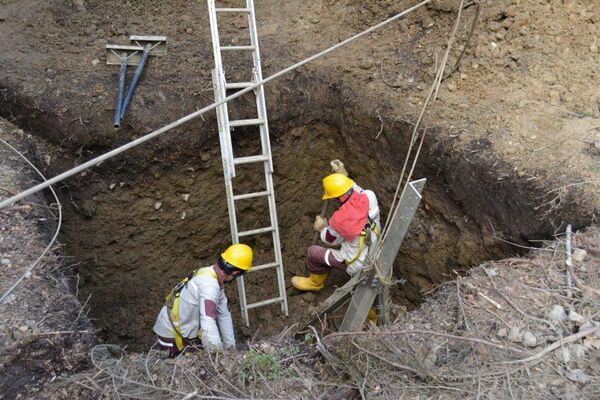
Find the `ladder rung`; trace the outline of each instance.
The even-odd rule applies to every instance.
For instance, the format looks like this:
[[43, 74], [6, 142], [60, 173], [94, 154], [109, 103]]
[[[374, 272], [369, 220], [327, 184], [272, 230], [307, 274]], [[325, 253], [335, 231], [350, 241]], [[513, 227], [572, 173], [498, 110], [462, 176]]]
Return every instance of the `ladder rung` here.
[[251, 86], [255, 84], [252, 82], [236, 82], [234, 83], [226, 83], [225, 86], [226, 89], [243, 89]]
[[215, 10], [218, 14], [219, 12], [224, 13], [234, 13], [239, 12], [246, 13], [250, 12], [250, 9], [246, 8], [216, 8]]
[[255, 46], [249, 45], [243, 45], [241, 46], [222, 46], [220, 47], [221, 51], [232, 51], [251, 50], [255, 50]]
[[238, 200], [247, 199], [270, 195], [272, 193], [269, 191], [260, 191], [262, 192], [247, 193], [249, 194], [234, 195], [233, 198], [234, 201]]
[[282, 301], [282, 298], [280, 297], [276, 297], [278, 298], [274, 298], [258, 302], [250, 304], [249, 303], [246, 307], [248, 310], [251, 309], [258, 307], [264, 306], [275, 303], [278, 303]]
[[274, 227], [270, 226], [272, 227], [261, 228], [252, 230], [244, 231], [238, 233], [238, 237], [242, 237], [254, 235], [273, 231], [275, 230]]
[[269, 160], [269, 156], [259, 155], [257, 156], [239, 157], [233, 159], [234, 163], [234, 165], [245, 164], [259, 162], [265, 162]]
[[272, 262], [274, 263], [269, 263], [256, 266], [251, 268], [252, 269], [248, 272], [253, 272], [262, 270], [274, 267], [276, 267], [280, 264], [276, 262]]
[[260, 125], [264, 123], [264, 119], [244, 119], [242, 120], [233, 120], [229, 121], [229, 124], [230, 128], [246, 126]]

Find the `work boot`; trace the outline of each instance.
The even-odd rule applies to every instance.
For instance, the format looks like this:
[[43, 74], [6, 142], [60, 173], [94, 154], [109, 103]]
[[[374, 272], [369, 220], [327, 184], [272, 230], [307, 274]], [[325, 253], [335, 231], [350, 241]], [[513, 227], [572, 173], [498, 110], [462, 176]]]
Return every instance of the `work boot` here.
[[326, 280], [328, 276], [328, 273], [319, 274], [315, 274], [311, 273], [308, 277], [294, 276], [291, 280], [292, 285], [297, 289], [303, 291], [318, 291], [322, 289]]
[[375, 308], [373, 307], [372, 306], [369, 310], [367, 317], [368, 320], [374, 323], [377, 323], [377, 312]]

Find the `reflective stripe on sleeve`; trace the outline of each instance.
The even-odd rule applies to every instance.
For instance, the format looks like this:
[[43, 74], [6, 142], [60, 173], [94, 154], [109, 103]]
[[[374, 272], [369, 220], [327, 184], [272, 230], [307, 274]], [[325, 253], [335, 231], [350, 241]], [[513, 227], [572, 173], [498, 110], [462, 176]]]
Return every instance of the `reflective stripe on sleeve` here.
[[327, 265], [331, 267], [331, 265], [328, 259], [331, 252], [331, 249], [327, 249], [329, 250], [326, 250], [324, 257], [324, 261], [325, 261]]

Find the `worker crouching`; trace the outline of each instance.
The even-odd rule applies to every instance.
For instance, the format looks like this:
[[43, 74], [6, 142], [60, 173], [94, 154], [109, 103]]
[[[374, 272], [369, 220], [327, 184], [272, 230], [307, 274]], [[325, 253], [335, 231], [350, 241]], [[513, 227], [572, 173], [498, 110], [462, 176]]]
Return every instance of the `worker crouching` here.
[[236, 346], [231, 315], [228, 309], [224, 286], [251, 269], [253, 258], [253, 250], [245, 244], [234, 244], [225, 250], [214, 265], [198, 269], [180, 282], [168, 295], [155, 323], [153, 330], [158, 337], [158, 343], [161, 349], [169, 351], [172, 356], [176, 356], [189, 346], [201, 345], [205, 349], [212, 351]]
[[335, 173], [326, 176], [323, 180], [323, 187], [324, 191], [323, 200], [337, 199], [340, 205], [328, 221], [324, 217], [316, 216], [313, 228], [320, 233], [320, 239], [329, 246], [339, 246], [339, 248], [328, 248], [316, 245], [308, 247], [307, 262], [307, 270], [311, 274], [307, 277], [296, 276], [292, 278], [291, 283], [296, 289], [304, 291], [317, 291], [322, 289], [327, 278], [330, 270], [335, 268], [344, 270], [351, 276], [360, 272], [364, 266], [370, 247], [374, 246], [381, 230], [380, 219], [380, 212], [376, 196], [372, 191], [363, 189], [348, 177], [343, 164], [335, 159], [331, 164]]

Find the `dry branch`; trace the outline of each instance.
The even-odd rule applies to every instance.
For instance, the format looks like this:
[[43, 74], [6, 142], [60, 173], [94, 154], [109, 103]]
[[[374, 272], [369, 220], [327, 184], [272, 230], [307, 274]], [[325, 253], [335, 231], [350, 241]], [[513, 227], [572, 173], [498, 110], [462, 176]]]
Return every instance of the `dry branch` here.
[[545, 355], [550, 352], [562, 346], [567, 343], [573, 342], [580, 339], [590, 335], [593, 333], [600, 335], [599, 328], [595, 326], [592, 326], [577, 333], [562, 339], [555, 342], [551, 345], [536, 353], [526, 358], [518, 360], [507, 361], [498, 363], [499, 364], [512, 364], [527, 363], [541, 359]]

